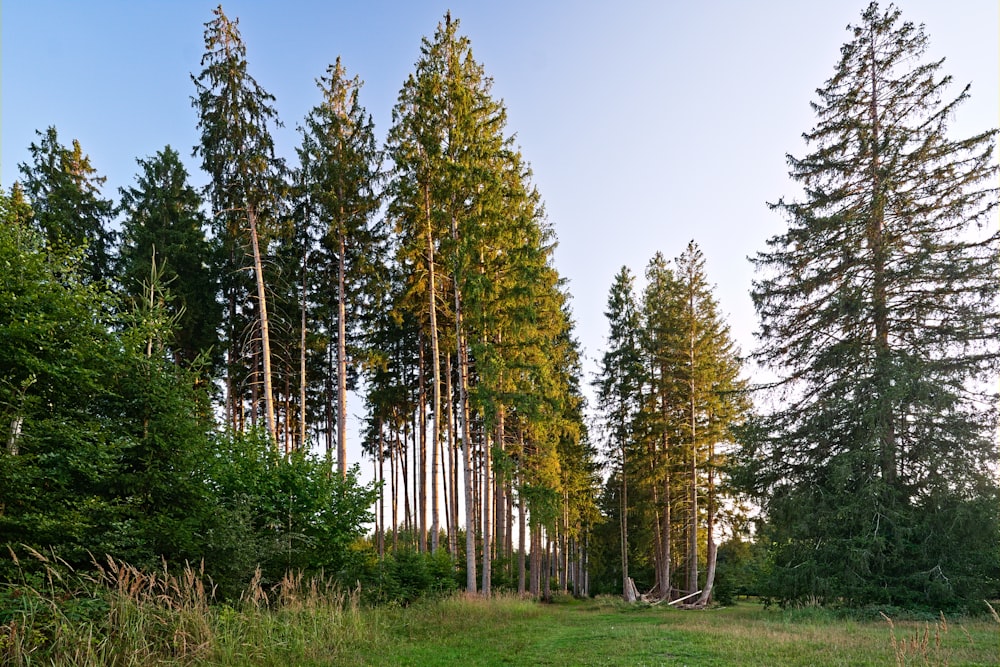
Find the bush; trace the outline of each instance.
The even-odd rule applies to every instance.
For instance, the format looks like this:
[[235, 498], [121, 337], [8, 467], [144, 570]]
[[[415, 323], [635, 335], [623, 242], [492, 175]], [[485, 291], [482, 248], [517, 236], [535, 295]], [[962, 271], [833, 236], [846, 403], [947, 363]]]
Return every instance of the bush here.
[[370, 582], [367, 588], [362, 586], [367, 600], [373, 603], [394, 603], [406, 606], [421, 598], [439, 596], [453, 591], [458, 588], [453, 561], [444, 549], [440, 549], [435, 553], [422, 553], [410, 548], [403, 548], [393, 552], [388, 553], [376, 568], [374, 580]]

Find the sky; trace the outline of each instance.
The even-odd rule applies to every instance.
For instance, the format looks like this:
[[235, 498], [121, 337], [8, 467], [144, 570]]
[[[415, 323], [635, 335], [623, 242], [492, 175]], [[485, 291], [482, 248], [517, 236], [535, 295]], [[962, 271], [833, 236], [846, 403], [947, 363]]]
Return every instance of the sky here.
[[[284, 125], [275, 135], [278, 152], [294, 164], [299, 124], [320, 98], [315, 81], [339, 55], [349, 73], [365, 80], [360, 100], [373, 117], [379, 139], [384, 138], [400, 88], [419, 56], [421, 38], [431, 36], [449, 8], [507, 108], [509, 129], [529, 164], [559, 243], [553, 263], [567, 282], [589, 377], [606, 343], [605, 303], [614, 275], [625, 264], [639, 277], [656, 251], [673, 259], [694, 239], [705, 253], [707, 273], [736, 340], [745, 353], [753, 350], [756, 319], [749, 294], [754, 274], [749, 260], [786, 222], [766, 204], [798, 194], [787, 174], [786, 154], [803, 155], [802, 133], [813, 128], [815, 91], [832, 75], [850, 24], [857, 24], [869, 0], [583, 1], [509, 0], [502, 2], [447, 0], [299, 1], [228, 0], [222, 5], [229, 18], [238, 18], [252, 76], [271, 94]], [[0, 187], [10, 188], [38, 130], [55, 125], [64, 145], [77, 138], [98, 172], [107, 178], [103, 195], [118, 201], [118, 188], [134, 185], [138, 158], [147, 158], [168, 144], [182, 153], [195, 186], [206, 181], [190, 151], [198, 140], [191, 75], [200, 72], [204, 30], [217, 1], [3, 0], [0, 10]], [[1000, 125], [1000, 4], [995, 0], [898, 0], [903, 19], [924, 24], [930, 40], [928, 58], [947, 58], [942, 70], [955, 78], [954, 93], [970, 82], [972, 98], [957, 110], [953, 137], [966, 136]]]

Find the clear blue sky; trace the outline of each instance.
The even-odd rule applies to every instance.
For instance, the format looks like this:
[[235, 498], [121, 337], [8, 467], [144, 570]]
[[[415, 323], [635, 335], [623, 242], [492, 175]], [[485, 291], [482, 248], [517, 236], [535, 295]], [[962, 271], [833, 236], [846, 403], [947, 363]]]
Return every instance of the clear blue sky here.
[[[783, 229], [784, 222], [764, 204], [796, 193], [786, 174], [785, 153], [802, 154], [800, 134], [813, 126], [812, 94], [832, 73], [850, 23], [857, 23], [868, 0], [809, 1], [787, 0], [560, 2], [510, 0], [503, 2], [230, 0], [222, 5], [229, 16], [239, 18], [252, 76], [273, 95], [285, 126], [276, 138], [280, 152], [292, 160], [299, 137], [295, 128], [319, 98], [314, 81], [337, 56], [366, 82], [360, 97], [384, 137], [398, 92], [418, 56], [421, 37], [431, 35], [449, 7], [508, 107], [510, 128], [535, 172], [535, 180], [559, 240], [555, 265], [568, 280], [580, 339], [590, 360], [599, 356], [605, 341], [604, 305], [613, 276], [624, 263], [640, 276], [654, 251], [674, 258], [691, 238], [701, 244], [719, 300], [744, 351], [752, 349], [755, 318], [748, 293], [753, 273], [746, 257], [764, 248], [764, 240]], [[0, 186], [10, 187], [36, 130], [55, 124], [64, 143], [78, 138], [99, 172], [108, 178], [105, 194], [117, 200], [118, 187], [133, 184], [137, 157], [147, 157], [168, 143], [185, 155], [195, 185], [206, 181], [189, 153], [197, 140], [190, 74], [200, 72], [204, 26], [217, 2], [4, 0], [2, 6], [2, 92]], [[899, 0], [904, 19], [926, 24], [931, 56], [947, 58], [944, 68], [960, 86], [972, 81], [972, 99], [959, 110], [954, 126], [957, 137], [1000, 125], [998, 0]]]

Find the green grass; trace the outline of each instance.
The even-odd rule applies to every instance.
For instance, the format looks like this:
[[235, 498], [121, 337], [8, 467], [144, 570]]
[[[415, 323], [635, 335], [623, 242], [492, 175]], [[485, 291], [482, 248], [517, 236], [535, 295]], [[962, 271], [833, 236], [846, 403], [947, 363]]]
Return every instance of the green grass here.
[[393, 640], [376, 655], [357, 657], [339, 664], [412, 665], [805, 665], [1000, 665], [1000, 627], [992, 619], [921, 622], [852, 621], [820, 610], [785, 611], [765, 608], [754, 603], [701, 611], [678, 610], [665, 607], [627, 607], [612, 600], [556, 605], [541, 605], [509, 600], [490, 602], [457, 599], [402, 613], [394, 627]]
[[767, 665], [1000, 665], [1000, 617], [935, 619], [919, 622], [885, 618], [869, 620], [845, 619], [823, 609], [778, 610], [747, 602], [732, 607], [695, 611], [644, 605], [629, 606], [615, 599], [580, 601], [565, 599], [556, 604], [542, 604], [514, 597], [477, 598], [462, 595], [419, 602], [409, 607], [360, 605], [358, 594], [345, 594], [327, 582], [289, 577], [270, 590], [253, 584], [238, 604], [214, 604], [197, 573], [188, 570], [177, 578], [167, 573], [145, 574], [113, 561], [99, 578], [85, 577], [57, 586], [52, 577], [0, 587], [0, 665], [427, 665]]

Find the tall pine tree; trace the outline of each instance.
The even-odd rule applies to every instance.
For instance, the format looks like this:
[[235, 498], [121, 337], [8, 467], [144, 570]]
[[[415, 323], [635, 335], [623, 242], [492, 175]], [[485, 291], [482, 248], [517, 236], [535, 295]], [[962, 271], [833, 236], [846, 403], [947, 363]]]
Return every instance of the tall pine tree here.
[[[268, 229], [278, 218], [280, 179], [284, 164], [275, 156], [271, 127], [279, 124], [272, 96], [265, 91], [247, 71], [246, 49], [238, 28], [238, 20], [230, 20], [219, 5], [213, 12], [216, 18], [206, 24], [202, 73], [191, 77], [197, 90], [192, 102], [199, 114], [200, 143], [193, 151], [202, 158], [202, 166], [211, 179], [208, 189], [218, 237], [223, 245], [223, 290], [228, 309], [226, 331], [228, 347], [227, 412], [232, 424], [242, 426], [242, 400], [239, 381], [249, 366], [247, 377], [255, 397], [262, 386], [262, 402], [267, 429], [273, 440], [277, 438], [266, 284], [263, 272], [263, 257], [267, 253]], [[250, 357], [249, 361], [239, 346], [240, 338], [247, 334], [241, 322], [254, 322]], [[256, 310], [250, 314], [243, 312], [244, 293], [251, 290], [256, 292]], [[249, 287], [241, 277], [247, 275], [247, 268], [254, 277], [254, 287]], [[257, 412], [258, 401], [254, 400], [250, 410]]]
[[899, 10], [871, 4], [850, 32], [834, 74], [817, 92], [815, 127], [804, 135], [809, 152], [802, 158], [788, 157], [791, 178], [803, 187], [802, 198], [772, 205], [788, 219], [788, 231], [769, 240], [769, 248], [753, 260], [761, 274], [752, 291], [761, 323], [759, 359], [781, 375], [785, 403], [755, 429], [746, 453], [748, 480], [763, 500], [774, 557], [774, 593], [785, 600], [806, 598], [941, 607], [997, 593], [998, 536], [994, 386], [998, 355], [999, 236], [994, 230], [997, 210], [995, 130], [956, 140], [947, 127], [970, 92], [968, 86], [950, 98], [951, 77], [941, 73], [943, 60], [927, 60], [924, 28], [901, 20]]
[[[371, 307], [375, 300], [362, 298], [377, 264], [382, 244], [379, 231], [371, 225], [379, 204], [379, 155], [376, 145], [372, 120], [359, 103], [358, 94], [362, 82], [356, 77], [349, 80], [339, 58], [317, 83], [323, 100], [306, 117], [299, 157], [301, 164], [301, 180], [307, 202], [305, 209], [315, 216], [322, 242], [319, 260], [312, 262], [315, 271], [335, 275], [335, 289], [322, 288], [314, 297], [332, 314], [335, 310], [335, 368], [337, 411], [337, 462], [342, 479], [347, 473], [346, 450], [346, 403], [348, 356], [348, 336], [357, 337], [357, 318], [365, 307]], [[348, 323], [349, 312], [353, 316], [352, 323]]]
[[641, 326], [640, 314], [634, 291], [634, 276], [624, 265], [616, 276], [609, 294], [605, 314], [609, 322], [608, 347], [602, 358], [600, 371], [595, 381], [598, 394], [598, 407], [602, 411], [609, 452], [616, 458], [617, 473], [620, 477], [620, 547], [623, 594], [628, 601], [635, 601], [629, 575], [629, 551], [628, 520], [629, 510], [628, 487], [630, 473], [629, 452], [635, 448], [635, 421], [641, 401], [643, 371], [639, 338]]

